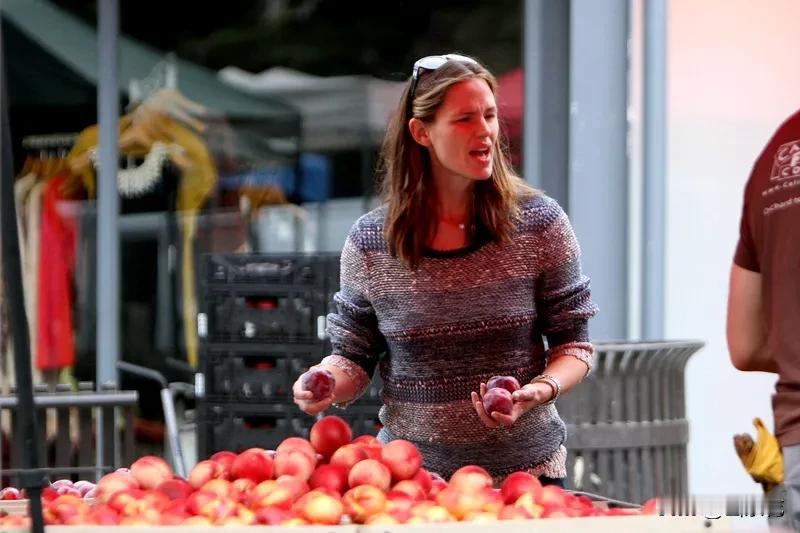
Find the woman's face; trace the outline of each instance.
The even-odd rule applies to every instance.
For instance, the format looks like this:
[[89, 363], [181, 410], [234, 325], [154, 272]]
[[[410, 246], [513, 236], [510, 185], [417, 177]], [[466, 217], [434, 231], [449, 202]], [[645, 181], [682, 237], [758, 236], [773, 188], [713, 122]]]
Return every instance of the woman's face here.
[[495, 98], [487, 82], [477, 77], [454, 84], [448, 89], [443, 102], [435, 114], [433, 121], [424, 125], [426, 133], [421, 144], [427, 146], [430, 152], [434, 175], [442, 177], [461, 177], [472, 181], [488, 179], [492, 175], [493, 161], [493, 148], [499, 129]]

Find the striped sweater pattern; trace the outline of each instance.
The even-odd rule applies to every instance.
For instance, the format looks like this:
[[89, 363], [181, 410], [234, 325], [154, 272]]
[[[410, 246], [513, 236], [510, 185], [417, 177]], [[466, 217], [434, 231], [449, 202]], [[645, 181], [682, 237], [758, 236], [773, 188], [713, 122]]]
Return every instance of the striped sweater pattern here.
[[597, 310], [590, 297], [589, 280], [581, 273], [579, 245], [566, 215], [554, 199], [541, 194], [523, 201], [513, 238], [507, 243], [487, 242], [451, 252], [427, 252], [417, 269], [409, 269], [389, 253], [383, 227], [385, 208], [381, 207], [362, 216], [351, 229], [341, 253], [341, 289], [334, 297], [335, 311], [328, 316], [328, 331], [334, 351], [322, 362], [338, 366], [357, 382], [362, 394], [378, 367], [383, 381], [380, 440], [385, 442], [399, 438], [413, 442], [421, 450], [426, 468], [447, 478], [458, 468], [469, 463], [481, 466], [498, 479], [518, 469], [552, 477], [564, 477], [566, 428], [554, 405], [539, 406], [521, 416], [511, 428], [486, 428], [475, 412], [469, 394], [494, 375], [513, 375], [523, 384], [540, 374], [549, 361], [566, 355], [584, 361], [591, 369], [593, 350], [588, 337], [588, 320]]

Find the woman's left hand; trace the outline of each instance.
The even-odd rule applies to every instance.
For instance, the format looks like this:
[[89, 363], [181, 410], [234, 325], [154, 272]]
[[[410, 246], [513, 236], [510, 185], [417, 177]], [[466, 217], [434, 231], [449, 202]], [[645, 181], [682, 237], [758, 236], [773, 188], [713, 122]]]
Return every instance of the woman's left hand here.
[[474, 407], [481, 421], [488, 427], [495, 428], [500, 426], [509, 427], [524, 413], [550, 400], [553, 394], [553, 388], [546, 383], [538, 382], [531, 384], [527, 384], [512, 394], [513, 404], [511, 414], [505, 414], [497, 412], [487, 413], [482, 402], [487, 389], [485, 383], [480, 383], [480, 393], [472, 392], [471, 397]]

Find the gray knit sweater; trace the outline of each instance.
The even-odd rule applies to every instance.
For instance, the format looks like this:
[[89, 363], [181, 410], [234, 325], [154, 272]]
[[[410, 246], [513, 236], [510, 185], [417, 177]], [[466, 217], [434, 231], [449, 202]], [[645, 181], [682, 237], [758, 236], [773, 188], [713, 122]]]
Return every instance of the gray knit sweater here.
[[389, 254], [383, 227], [385, 207], [365, 214], [353, 225], [341, 255], [341, 288], [334, 298], [337, 312], [328, 315], [328, 329], [334, 353], [322, 361], [344, 369], [364, 391], [378, 365], [384, 385], [379, 439], [385, 441], [400, 438], [414, 442], [422, 452], [426, 468], [446, 477], [462, 465], [479, 464], [497, 478], [519, 469], [551, 477], [564, 477], [566, 428], [554, 405], [540, 406], [521, 416], [512, 428], [487, 429], [475, 412], [469, 394], [494, 375], [513, 375], [525, 384], [542, 371], [548, 361], [561, 356], [577, 357], [591, 366], [593, 350], [588, 340], [587, 320], [597, 311], [590, 298], [589, 281], [581, 272], [579, 247], [566, 214], [554, 200], [543, 195], [524, 200], [513, 240], [507, 243], [479, 242], [468, 248], [447, 252], [428, 252], [415, 271], [404, 266]]

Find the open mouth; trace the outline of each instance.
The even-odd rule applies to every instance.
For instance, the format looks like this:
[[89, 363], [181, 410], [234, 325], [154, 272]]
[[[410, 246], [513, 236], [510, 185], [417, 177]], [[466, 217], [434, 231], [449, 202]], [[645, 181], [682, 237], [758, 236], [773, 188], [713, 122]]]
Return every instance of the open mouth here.
[[487, 149], [472, 150], [469, 152], [471, 157], [475, 158], [477, 160], [482, 163], [488, 163], [491, 158], [491, 151], [488, 147]]

